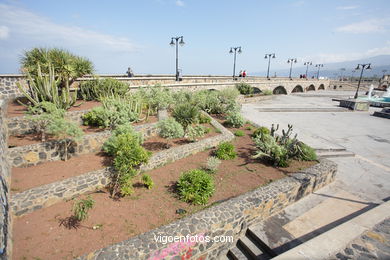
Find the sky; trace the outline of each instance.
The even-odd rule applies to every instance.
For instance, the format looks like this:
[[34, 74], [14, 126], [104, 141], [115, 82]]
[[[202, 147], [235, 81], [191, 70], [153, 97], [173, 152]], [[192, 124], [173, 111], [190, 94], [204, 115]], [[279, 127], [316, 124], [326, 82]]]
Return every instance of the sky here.
[[64, 1], [42, 0], [0, 0], [0, 74], [11, 73], [19, 73], [20, 65], [19, 61], [24, 52], [36, 47], [58, 47], [87, 58], [93, 62], [96, 72], [102, 74], [113, 73], [117, 74], [124, 73], [130, 65], [135, 74], [175, 74], [175, 48], [169, 45], [171, 37], [184, 36], [185, 46], [179, 46], [179, 66], [184, 75], [231, 75], [233, 68], [233, 55], [229, 53], [230, 47], [242, 46], [242, 53], [237, 55], [237, 70], [245, 69], [249, 74], [267, 70], [267, 62], [264, 58], [265, 53], [276, 53], [276, 58], [271, 60], [271, 69], [288, 69], [287, 58], [298, 58], [297, 66], [303, 66], [303, 61], [311, 61], [315, 63], [329, 63], [368, 58], [373, 56], [390, 54], [390, 4], [388, 0], [252, 0], [122, 0], [68, 0]]

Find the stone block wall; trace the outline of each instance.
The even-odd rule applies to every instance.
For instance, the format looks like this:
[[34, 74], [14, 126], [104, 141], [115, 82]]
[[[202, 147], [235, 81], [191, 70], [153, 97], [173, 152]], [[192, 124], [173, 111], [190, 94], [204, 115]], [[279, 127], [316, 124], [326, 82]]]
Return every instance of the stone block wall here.
[[[81, 194], [95, 190], [104, 187], [110, 182], [112, 169], [110, 166], [106, 168], [56, 182], [27, 190], [13, 195], [11, 203], [11, 207], [15, 215], [19, 216], [38, 209], [49, 206], [63, 199], [69, 199]], [[216, 128], [220, 130], [222, 134], [196, 142], [179, 146], [153, 154], [148, 163], [140, 167], [141, 172], [153, 169], [196, 153], [215, 146], [222, 142], [232, 140], [235, 136], [220, 124], [216, 120], [212, 119], [211, 124]]]
[[[7, 119], [8, 130], [8, 134], [11, 135], [18, 135], [32, 133], [34, 130], [34, 125], [32, 121], [26, 116], [21, 116], [17, 117], [12, 117]], [[78, 124], [78, 125], [82, 125], [82, 120], [81, 116], [86, 113], [90, 111], [91, 110], [82, 110], [80, 111], [76, 111], [66, 112], [65, 117], [65, 118]]]
[[15, 98], [21, 94], [17, 86], [16, 87], [16, 82], [17, 82], [21, 81], [23, 85], [24, 84], [26, 83], [23, 76], [21, 75], [1, 75], [0, 78], [0, 98], [7, 99]]
[[[276, 181], [268, 185], [264, 186], [232, 199], [220, 203], [207, 209], [172, 223], [121, 242], [96, 251], [76, 259], [81, 260], [128, 259], [181, 259], [182, 254], [191, 250], [191, 259], [220, 259], [225, 258], [228, 251], [246, 231], [247, 227], [262, 221], [303, 197], [333, 181], [337, 170], [336, 164], [326, 159], [317, 164], [293, 175]], [[159, 236], [196, 236], [200, 237], [233, 236], [234, 241], [222, 243], [190, 243], [178, 241], [164, 244], [154, 239]]]
[[11, 175], [11, 169], [7, 159], [8, 146], [7, 145], [7, 125], [5, 122], [5, 116], [7, 108], [7, 99], [0, 99], [0, 259], [6, 259], [10, 258], [11, 248], [12, 250], [11, 239], [11, 231], [12, 227], [11, 222], [11, 216], [9, 208], [9, 198]]
[[[47, 142], [9, 148], [8, 159], [13, 167], [30, 167], [44, 162], [60, 160], [64, 157], [64, 143], [57, 140], [53, 140]], [[108, 129], [107, 131], [92, 134], [84, 135], [80, 141], [75, 142], [69, 147], [68, 156], [72, 156], [96, 152], [100, 151], [102, 146], [112, 133]], [[143, 133], [144, 137], [146, 138], [157, 133], [157, 123], [149, 123], [151, 124], [146, 124], [134, 126], [135, 130]]]

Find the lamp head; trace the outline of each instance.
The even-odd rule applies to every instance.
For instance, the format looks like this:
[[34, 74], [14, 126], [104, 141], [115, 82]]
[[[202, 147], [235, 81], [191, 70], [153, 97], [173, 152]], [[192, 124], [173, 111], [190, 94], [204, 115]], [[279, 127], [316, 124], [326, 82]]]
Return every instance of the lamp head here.
[[356, 68], [355, 69], [355, 70], [359, 70], [360, 68], [360, 64], [358, 64]]
[[231, 47], [229, 53], [232, 54], [233, 52], [232, 48]]
[[238, 48], [238, 53], [241, 54], [242, 52], [241, 47]]
[[183, 37], [182, 35], [179, 43], [182, 47], [184, 44], [186, 43], [183, 41]]
[[371, 64], [368, 64], [367, 68], [365, 69], [371, 69]]
[[172, 46], [176, 45], [175, 44], [173, 39], [172, 37], [170, 44]]
[[273, 53], [272, 58], [276, 58], [275, 53], [274, 55]]
[[267, 59], [268, 57], [267, 53], [264, 58]]

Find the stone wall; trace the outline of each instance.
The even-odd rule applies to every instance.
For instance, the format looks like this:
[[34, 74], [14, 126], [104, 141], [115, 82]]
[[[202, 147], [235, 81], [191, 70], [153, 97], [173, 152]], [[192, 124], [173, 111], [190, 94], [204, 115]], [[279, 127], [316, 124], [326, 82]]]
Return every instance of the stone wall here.
[[[64, 159], [64, 142], [56, 140], [52, 140], [47, 142], [9, 148], [8, 160], [13, 167], [28, 167], [49, 161], [54, 161]], [[68, 151], [68, 155], [69, 157], [83, 154], [92, 153], [100, 151], [102, 146], [111, 134], [112, 133], [108, 130], [101, 132], [92, 134], [84, 135], [80, 141], [73, 142]], [[144, 137], [146, 138], [157, 133], [157, 123], [150, 123], [148, 124], [138, 125], [134, 126], [135, 130], [143, 133]]]
[[[333, 181], [337, 168], [336, 164], [327, 160], [321, 160], [320, 163], [292, 175], [256, 189], [240, 196], [220, 203], [207, 209], [172, 223], [121, 242], [96, 251], [76, 259], [81, 260], [130, 259], [172, 259], [181, 259], [180, 255], [187, 252], [191, 252], [191, 259], [220, 259], [225, 258], [228, 251], [246, 231], [248, 226], [263, 221], [268, 217], [305, 196]], [[176, 242], [164, 244], [154, 239], [159, 236], [185, 236], [189, 235], [201, 237], [234, 236], [234, 241], [223, 243], [196, 243]]]
[[11, 169], [7, 159], [8, 146], [7, 145], [7, 125], [5, 122], [5, 116], [7, 108], [7, 100], [3, 99], [0, 99], [0, 187], [0, 252], [0, 259], [5, 259], [10, 258], [11, 248], [12, 250], [11, 239], [11, 231], [12, 227], [11, 222], [11, 215], [9, 209], [9, 197], [11, 177]]
[[16, 87], [16, 82], [21, 82], [25, 85], [24, 77], [21, 75], [0, 75], [0, 98], [9, 99], [19, 96], [21, 94], [17, 86]]
[[269, 100], [275, 97], [274, 95], [260, 95], [256, 96], [256, 95], [252, 97], [243, 95], [239, 95], [237, 99], [238, 102], [242, 104], [245, 103], [253, 103], [266, 100]]
[[[29, 116], [19, 116], [17, 117], [12, 117], [7, 119], [8, 131], [9, 136], [13, 135], [17, 135], [33, 133], [34, 131], [34, 123], [27, 117]], [[79, 111], [74, 111], [66, 112], [65, 114], [65, 118], [80, 125], [82, 125], [82, 120], [81, 116], [86, 113], [90, 111], [91, 110], [83, 110]], [[35, 116], [30, 116], [33, 117], [37, 117]]]
[[[108, 166], [107, 168], [95, 171], [38, 187], [15, 194], [12, 199], [11, 203], [11, 207], [15, 215], [19, 216], [26, 213], [45, 207], [49, 206], [63, 199], [69, 199], [81, 194], [95, 190], [104, 187], [110, 182], [112, 169]], [[153, 154], [148, 163], [141, 166], [141, 172], [153, 169], [196, 153], [216, 146], [222, 142], [232, 140], [235, 136], [220, 124], [216, 120], [212, 119], [211, 124], [216, 128], [220, 130], [222, 134], [192, 143], [179, 146]]]

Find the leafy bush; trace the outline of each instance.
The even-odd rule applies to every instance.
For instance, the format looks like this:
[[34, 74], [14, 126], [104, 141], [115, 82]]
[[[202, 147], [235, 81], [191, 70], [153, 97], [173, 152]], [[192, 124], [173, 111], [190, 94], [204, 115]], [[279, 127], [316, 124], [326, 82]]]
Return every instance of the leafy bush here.
[[235, 149], [233, 144], [229, 142], [225, 142], [223, 143], [219, 144], [215, 152], [216, 157], [219, 159], [224, 160], [228, 160], [233, 159], [235, 158], [237, 154], [236, 155]]
[[203, 170], [195, 169], [182, 173], [177, 184], [178, 193], [181, 200], [195, 204], [206, 204], [211, 196], [212, 196], [215, 190], [214, 182], [212, 176]]
[[245, 135], [246, 134], [242, 131], [240, 130], [238, 130], [234, 132], [234, 135], [238, 137], [241, 137]]
[[236, 112], [230, 112], [226, 117], [226, 124], [235, 128], [238, 128], [244, 125], [245, 124], [245, 120], [241, 114], [242, 113], [238, 112], [234, 111]]
[[197, 107], [190, 104], [183, 104], [176, 106], [175, 109], [174, 108], [172, 115], [176, 120], [178, 122], [186, 129], [188, 126], [197, 122], [199, 115], [199, 110]]
[[131, 180], [134, 175], [136, 175], [139, 166], [143, 163], [147, 163], [151, 155], [151, 153], [147, 151], [140, 145], [140, 141], [138, 137], [129, 132], [125, 133], [119, 134], [115, 140], [116, 144], [112, 145], [116, 150], [112, 151], [114, 158], [113, 162], [116, 172], [113, 176], [112, 187], [112, 195], [118, 194], [118, 193], [124, 196], [131, 194], [133, 190]]
[[68, 121], [63, 118], [54, 118], [51, 122], [47, 127], [47, 133], [52, 135], [61, 140], [61, 141], [64, 145], [64, 160], [68, 160], [68, 150], [71, 144], [76, 140], [80, 140], [83, 135], [83, 131], [81, 129], [76, 123]]
[[205, 129], [204, 127], [200, 125], [195, 125], [197, 126], [188, 126], [186, 132], [186, 136], [189, 140], [193, 142], [198, 140], [198, 138], [203, 137], [205, 134]]
[[219, 92], [219, 97], [220, 99], [223, 104], [228, 104], [236, 101], [236, 100], [240, 93], [239, 92], [236, 88], [226, 88], [220, 91]]
[[129, 134], [133, 136], [134, 138], [138, 139], [138, 143], [141, 145], [143, 142], [143, 137], [142, 133], [135, 131], [131, 124], [127, 123], [128, 124], [121, 125], [116, 128], [112, 133], [110, 137], [107, 139], [103, 145], [102, 150], [111, 156], [114, 156], [118, 149], [117, 144], [118, 146], [118, 136], [122, 135], [123, 134]]
[[87, 199], [81, 199], [75, 202], [72, 208], [74, 218], [78, 221], [82, 221], [88, 218], [88, 211], [94, 207], [95, 201], [89, 196], [88, 195]]
[[154, 185], [154, 183], [150, 175], [144, 174], [143, 173], [142, 180], [143, 184], [148, 188], [146, 189], [152, 189]]
[[91, 111], [83, 115], [82, 117], [84, 125], [97, 126], [103, 128], [108, 128], [112, 129], [119, 125], [125, 124], [129, 122], [135, 122], [139, 120], [142, 111], [140, 105], [137, 101], [119, 97], [111, 97], [102, 99], [102, 106], [93, 108]]
[[125, 83], [112, 78], [107, 78], [102, 80], [100, 79], [96, 79], [87, 81], [83, 81], [80, 85], [78, 93], [79, 97], [83, 99], [88, 101], [93, 100], [99, 100], [106, 97], [115, 96], [124, 96], [129, 90], [129, 86]]
[[277, 131], [278, 127], [275, 129], [273, 125], [270, 131], [266, 128], [258, 128], [260, 129], [253, 139], [256, 146], [258, 150], [254, 158], [261, 158], [265, 157], [269, 159], [277, 166], [284, 167], [288, 167], [291, 159], [306, 160], [314, 160], [317, 158], [314, 149], [308, 146], [301, 142], [299, 142], [295, 135], [293, 138], [291, 137], [292, 131], [292, 126], [288, 124], [288, 131], [282, 130], [282, 136], [276, 136], [275, 133]]
[[159, 135], [164, 138], [172, 139], [176, 138], [180, 138], [184, 136], [184, 130], [182, 125], [173, 118], [169, 118], [162, 121], [158, 122]]
[[216, 172], [218, 168], [221, 163], [221, 160], [214, 156], [212, 156], [207, 159], [207, 162], [204, 168], [211, 173], [216, 173]]
[[242, 95], [248, 95], [253, 94], [254, 90], [252, 86], [250, 84], [242, 82], [243, 83], [237, 83], [235, 86]]
[[247, 126], [246, 129], [247, 130], [251, 131], [255, 128], [254, 127], [250, 125], [251, 126]]
[[257, 137], [259, 135], [268, 135], [270, 134], [270, 130], [268, 128], [264, 127], [260, 127], [258, 128], [253, 132], [252, 137]]
[[265, 90], [261, 92], [265, 95], [273, 95], [273, 91], [271, 90]]
[[200, 113], [199, 116], [198, 121], [200, 124], [211, 123], [211, 118], [209, 116], [205, 115], [202, 113]]

